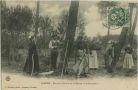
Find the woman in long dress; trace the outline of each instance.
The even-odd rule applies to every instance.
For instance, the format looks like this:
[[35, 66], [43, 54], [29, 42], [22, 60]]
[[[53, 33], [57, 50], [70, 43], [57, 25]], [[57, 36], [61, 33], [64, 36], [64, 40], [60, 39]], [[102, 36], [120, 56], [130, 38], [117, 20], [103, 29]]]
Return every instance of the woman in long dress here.
[[98, 69], [99, 65], [98, 64], [97, 54], [96, 50], [92, 50], [90, 53], [89, 58], [89, 68], [92, 69]]
[[35, 42], [35, 38], [32, 36], [30, 39], [29, 48], [28, 52], [28, 56], [26, 60], [26, 62], [24, 68], [24, 72], [28, 73], [32, 75], [34, 72], [34, 74], [38, 74], [39, 72], [39, 66], [38, 55]]
[[125, 55], [124, 59], [123, 68], [128, 69], [132, 69], [134, 65], [132, 54], [133, 52], [132, 46], [131, 48], [129, 43], [128, 45], [125, 49]]

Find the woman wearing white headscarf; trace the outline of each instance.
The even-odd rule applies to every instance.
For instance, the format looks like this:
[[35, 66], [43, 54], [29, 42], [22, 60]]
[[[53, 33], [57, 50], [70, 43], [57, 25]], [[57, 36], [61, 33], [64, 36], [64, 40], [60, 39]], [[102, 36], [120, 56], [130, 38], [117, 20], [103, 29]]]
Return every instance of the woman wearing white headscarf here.
[[128, 45], [125, 49], [125, 55], [124, 59], [123, 68], [128, 69], [132, 69], [132, 68], [134, 65], [132, 54], [133, 51], [132, 46], [131, 48], [129, 43]]

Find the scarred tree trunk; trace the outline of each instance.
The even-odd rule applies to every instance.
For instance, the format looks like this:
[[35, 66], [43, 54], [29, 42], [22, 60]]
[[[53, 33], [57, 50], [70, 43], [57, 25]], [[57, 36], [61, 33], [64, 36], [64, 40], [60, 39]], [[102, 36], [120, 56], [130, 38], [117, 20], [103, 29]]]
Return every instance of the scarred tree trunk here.
[[67, 65], [70, 55], [72, 51], [72, 47], [74, 40], [75, 33], [77, 24], [78, 11], [79, 5], [79, 1], [71, 1], [70, 10], [69, 8], [69, 13], [68, 24], [66, 34], [65, 49], [64, 50], [65, 52], [63, 65], [62, 72], [61, 76], [63, 76], [63, 74], [66, 70]]
[[129, 29], [127, 28], [129, 27], [123, 27], [121, 34], [119, 38], [119, 41], [117, 45], [116, 44], [114, 51], [115, 49], [114, 53], [115, 53], [114, 59], [111, 64], [111, 66], [108, 70], [108, 72], [112, 72], [115, 68], [117, 63], [119, 60], [120, 54], [122, 49], [126, 43], [127, 38], [125, 37], [127, 37], [127, 33]]
[[132, 45], [134, 40], [133, 41], [134, 37], [134, 33], [136, 28], [138, 17], [138, 7], [136, 7], [136, 12], [133, 25], [131, 29], [129, 40], [129, 41], [132, 46], [134, 45]]

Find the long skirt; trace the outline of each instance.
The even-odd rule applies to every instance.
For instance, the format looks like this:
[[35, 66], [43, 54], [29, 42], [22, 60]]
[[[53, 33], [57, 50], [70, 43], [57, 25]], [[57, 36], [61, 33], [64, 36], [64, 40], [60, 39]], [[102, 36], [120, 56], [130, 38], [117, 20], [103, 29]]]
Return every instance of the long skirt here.
[[89, 68], [98, 68], [99, 67], [98, 62], [97, 55], [93, 56], [90, 55], [89, 58]]
[[131, 69], [134, 65], [132, 54], [126, 54], [124, 58], [123, 68], [130, 69]]
[[24, 68], [24, 72], [31, 73], [29, 74], [34, 73], [38, 73], [39, 71], [39, 66], [38, 55], [37, 54], [33, 55], [32, 54], [28, 56], [26, 60]]

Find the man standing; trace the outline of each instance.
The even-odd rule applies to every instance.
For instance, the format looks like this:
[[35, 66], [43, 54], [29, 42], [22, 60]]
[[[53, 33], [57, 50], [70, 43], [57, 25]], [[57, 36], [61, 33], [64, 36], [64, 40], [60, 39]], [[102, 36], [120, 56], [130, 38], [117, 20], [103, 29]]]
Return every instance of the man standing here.
[[24, 68], [24, 72], [28, 73], [32, 75], [34, 72], [34, 74], [38, 74], [39, 72], [39, 66], [38, 55], [36, 47], [36, 43], [35, 38], [33, 35], [30, 39], [29, 48], [28, 52], [28, 56], [26, 60], [26, 62]]
[[58, 47], [58, 44], [59, 42], [56, 35], [54, 35], [51, 40], [49, 44], [49, 48], [51, 49], [51, 70], [54, 71], [56, 70], [56, 65], [58, 54], [58, 49], [57, 51]]
[[111, 63], [114, 57], [114, 46], [113, 42], [109, 41], [105, 51], [105, 56], [104, 54], [105, 58], [105, 67], [108, 69], [106, 70], [110, 69]]

